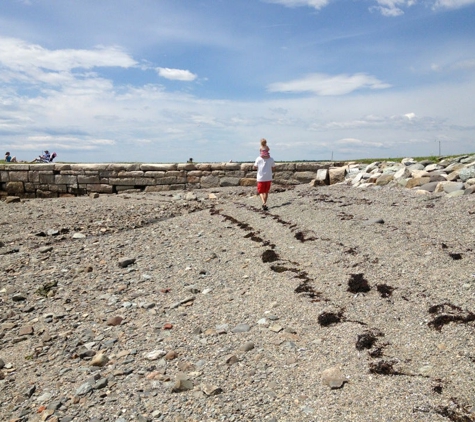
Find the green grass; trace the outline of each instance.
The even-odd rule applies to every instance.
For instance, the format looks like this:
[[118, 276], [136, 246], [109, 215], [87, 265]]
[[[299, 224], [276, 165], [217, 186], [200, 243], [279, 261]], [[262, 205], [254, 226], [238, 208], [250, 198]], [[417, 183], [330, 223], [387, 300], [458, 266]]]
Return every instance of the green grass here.
[[[474, 155], [474, 153], [468, 153], [464, 154], [446, 155], [440, 157], [432, 155], [433, 156], [416, 157], [412, 157], [415, 161], [419, 162], [427, 160], [432, 162], [437, 163], [443, 159], [449, 159], [458, 157], [466, 155]], [[365, 164], [370, 164], [374, 162], [385, 162], [390, 161], [397, 162], [401, 162], [402, 159], [407, 158], [408, 157], [383, 158], [371, 158], [351, 160], [346, 160], [349, 161]]]

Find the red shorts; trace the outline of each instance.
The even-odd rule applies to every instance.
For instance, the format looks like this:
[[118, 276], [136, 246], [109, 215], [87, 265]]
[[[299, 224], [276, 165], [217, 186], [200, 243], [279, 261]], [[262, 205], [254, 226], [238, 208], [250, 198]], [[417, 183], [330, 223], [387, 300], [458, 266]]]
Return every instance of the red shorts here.
[[259, 194], [262, 194], [269, 193], [271, 186], [271, 181], [266, 181], [264, 182], [258, 182], [257, 185], [257, 190]]

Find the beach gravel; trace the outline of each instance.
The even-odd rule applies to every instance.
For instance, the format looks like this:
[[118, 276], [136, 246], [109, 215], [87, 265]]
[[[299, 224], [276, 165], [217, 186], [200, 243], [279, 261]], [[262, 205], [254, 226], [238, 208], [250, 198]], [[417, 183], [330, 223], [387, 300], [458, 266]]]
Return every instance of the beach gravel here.
[[475, 254], [474, 195], [450, 197], [439, 194], [421, 195], [412, 190], [386, 186], [355, 188], [344, 185], [321, 187], [300, 186], [274, 187], [269, 200], [269, 211], [263, 211], [253, 188], [235, 187], [196, 190], [192, 196], [184, 192], [138, 193], [0, 202], [0, 419], [7, 421], [421, 421], [475, 421]]

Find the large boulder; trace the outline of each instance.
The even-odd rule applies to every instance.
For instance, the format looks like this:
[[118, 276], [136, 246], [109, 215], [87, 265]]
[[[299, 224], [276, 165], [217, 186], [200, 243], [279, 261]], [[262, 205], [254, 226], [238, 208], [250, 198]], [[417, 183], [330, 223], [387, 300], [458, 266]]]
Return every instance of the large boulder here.
[[425, 184], [430, 182], [430, 177], [428, 176], [424, 176], [426, 177], [416, 177], [408, 180], [407, 184], [406, 185], [407, 188], [412, 188], [424, 185]]
[[376, 185], [379, 186], [387, 185], [389, 183], [394, 179], [393, 174], [382, 174], [376, 181]]
[[475, 178], [475, 165], [467, 167], [466, 167], [460, 170], [459, 171], [459, 178], [464, 182], [472, 178]]
[[344, 166], [342, 167], [334, 168], [330, 168], [329, 171], [329, 182], [331, 185], [337, 183], [343, 182], [347, 173], [347, 168], [348, 167]]

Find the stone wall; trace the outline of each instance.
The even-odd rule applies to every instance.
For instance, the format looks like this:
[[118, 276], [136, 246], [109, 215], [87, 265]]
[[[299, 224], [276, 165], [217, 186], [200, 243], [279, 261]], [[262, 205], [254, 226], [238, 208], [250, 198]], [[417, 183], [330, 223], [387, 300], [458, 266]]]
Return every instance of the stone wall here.
[[[0, 164], [0, 197], [15, 196], [26, 198], [46, 198], [62, 196], [75, 196], [93, 193], [113, 194], [132, 189], [150, 192], [236, 186], [255, 186], [256, 173], [253, 169], [253, 163], [206, 163], [162, 164], [71, 164], [51, 163], [53, 164]], [[302, 162], [298, 163], [277, 163], [273, 183], [284, 185], [306, 183], [318, 178], [324, 183], [329, 183], [328, 174], [329, 163]]]

